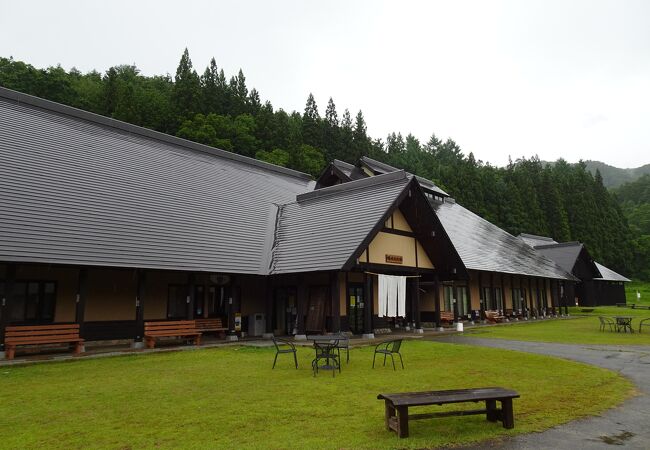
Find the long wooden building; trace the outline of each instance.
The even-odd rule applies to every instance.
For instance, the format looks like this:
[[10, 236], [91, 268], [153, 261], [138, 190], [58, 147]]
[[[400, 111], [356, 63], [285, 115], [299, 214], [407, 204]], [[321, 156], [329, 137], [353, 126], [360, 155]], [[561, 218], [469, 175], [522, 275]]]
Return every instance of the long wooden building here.
[[[489, 309], [520, 317], [552, 315], [564, 302], [562, 291], [577, 278], [513, 236], [466, 210], [431, 182], [364, 157], [355, 167], [335, 160], [316, 182], [305, 174], [12, 91], [0, 88], [0, 342], [7, 326], [61, 323], [77, 323], [85, 340], [132, 340], [137, 347], [143, 339], [144, 322], [217, 317], [224, 319], [231, 340], [244, 331], [261, 332], [254, 324], [262, 323], [264, 334], [304, 336], [309, 333], [346, 331], [371, 337], [375, 331], [405, 326], [420, 332], [425, 322], [439, 327], [443, 313], [452, 313], [452, 320], [481, 320]], [[406, 311], [402, 318], [388, 318], [378, 315], [378, 278], [380, 274], [408, 276]]]
[[559, 243], [551, 238], [523, 233], [518, 236], [534, 249], [555, 262], [566, 271], [577, 277], [580, 281], [574, 284], [574, 289], [569, 294], [569, 298], [573, 299], [573, 304], [581, 306], [590, 306], [613, 305], [626, 302], [624, 283], [631, 280], [593, 260], [584, 244], [576, 241]]

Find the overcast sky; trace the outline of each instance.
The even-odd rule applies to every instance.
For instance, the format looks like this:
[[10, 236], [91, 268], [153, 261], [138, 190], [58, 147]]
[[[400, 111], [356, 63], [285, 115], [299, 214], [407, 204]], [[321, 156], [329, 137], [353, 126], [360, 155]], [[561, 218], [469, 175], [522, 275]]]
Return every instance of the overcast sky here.
[[28, 1], [0, 0], [0, 56], [11, 56], [39, 67], [60, 64], [65, 68], [104, 71], [114, 64], [135, 63], [145, 75], [174, 73], [184, 47], [188, 47], [195, 67], [200, 74], [213, 56], [228, 76], [243, 68], [249, 88], [256, 87], [277, 108], [302, 111], [309, 92], [314, 93], [322, 116], [329, 96], [334, 98], [338, 111], [363, 109], [370, 136], [384, 138], [391, 131], [411, 133], [425, 143], [433, 131], [440, 138], [452, 137], [466, 153], [473, 152], [477, 158], [502, 166], [511, 157], [539, 155], [543, 159], [596, 159], [620, 167], [634, 167], [650, 163], [650, 1], [440, 1], [436, 2], [378, 1], [160, 1]]

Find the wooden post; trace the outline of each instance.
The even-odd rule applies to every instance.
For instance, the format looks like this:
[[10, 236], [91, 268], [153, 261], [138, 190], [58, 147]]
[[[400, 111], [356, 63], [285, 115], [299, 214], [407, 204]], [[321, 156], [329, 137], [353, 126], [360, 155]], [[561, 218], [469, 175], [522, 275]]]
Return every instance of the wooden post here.
[[5, 329], [9, 322], [9, 317], [11, 314], [11, 310], [13, 302], [16, 273], [16, 264], [7, 264], [6, 269], [5, 284], [4, 293], [0, 301], [0, 337], [2, 340], [2, 350], [4, 354], [4, 341]]
[[558, 290], [559, 285], [559, 281], [555, 279], [551, 280], [550, 279], [551, 297], [552, 313], [556, 318], [557, 314], [558, 300], [559, 288]]
[[87, 293], [87, 276], [88, 276], [86, 268], [80, 268], [78, 272], [78, 279], [76, 299], [75, 308], [75, 321], [79, 326], [79, 330], [80, 336], [84, 336], [83, 332], [83, 328], [85, 312], [85, 308]]
[[[515, 301], [513, 293], [514, 289], [513, 276], [512, 274], [509, 275], [510, 285], [510, 290], [511, 306], [512, 312], [511, 316], [514, 317], [516, 313], [515, 312]], [[505, 303], [505, 299], [504, 302], [504, 307], [506, 306]]]
[[490, 306], [489, 304], [490, 310], [492, 310], [494, 305], [494, 309], [496, 310], [497, 303], [496, 294], [496, 290], [494, 284], [494, 272], [490, 272], [490, 295], [492, 304]]
[[[230, 282], [230, 296], [226, 300], [227, 304], [228, 328], [227, 336], [236, 336], [235, 329], [235, 310], [234, 306], [235, 298], [235, 292], [236, 288], [235, 283], [235, 277], [231, 275]], [[229, 339], [234, 339], [233, 337]]]
[[373, 282], [372, 278], [366, 273], [364, 273], [365, 290], [364, 295], [364, 303], [363, 332], [364, 336], [369, 337], [374, 336], [372, 329], [372, 319], [373, 295]]
[[457, 287], [455, 281], [452, 281], [452, 304], [454, 319], [454, 323], [458, 322], [459, 317], [458, 308], [458, 302]]
[[536, 282], [535, 284], [536, 286], [536, 302], [538, 313], [538, 318], [542, 313], [541, 308], [542, 310], [541, 300], [542, 298], [539, 286], [539, 278], [537, 277], [535, 278]]
[[273, 334], [274, 330], [273, 327], [273, 318], [275, 309], [274, 306], [274, 302], [273, 287], [270, 276], [265, 277], [265, 330], [266, 338], [270, 338]]
[[142, 342], [144, 333], [144, 300], [145, 294], [146, 272], [143, 270], [138, 270], [136, 273], [137, 280], [136, 284], [135, 309], [136, 331], [134, 342]]
[[[534, 314], [535, 312], [533, 308], [534, 307], [532, 291], [532, 284], [531, 277], [528, 277], [528, 281], [529, 301], [528, 300], [529, 307], [529, 311], [532, 310]], [[536, 318], [536, 313], [535, 316]]]
[[501, 314], [505, 316], [506, 304], [506, 297], [504, 289], [504, 274], [500, 272], [499, 278], [500, 276], [501, 296]]
[[473, 312], [471, 292], [471, 278], [466, 281], [466, 287], [467, 301], [469, 305], [470, 318], [472, 319], [472, 324], [473, 322], [474, 314]]
[[485, 298], [483, 290], [482, 279], [482, 274], [479, 270], [478, 273], [479, 294], [480, 308], [480, 320], [483, 321], [485, 320]]
[[296, 336], [301, 337], [305, 337], [305, 316], [307, 311], [308, 295], [308, 290], [305, 284], [305, 277], [300, 276], [298, 279], [297, 292], [296, 290], [297, 298], [296, 297], [297, 305], [297, 319]]
[[415, 328], [416, 332], [420, 332], [422, 329], [421, 325], [420, 302], [420, 278], [413, 278], [413, 284], [415, 292], [414, 293], [414, 306]]
[[435, 311], [435, 322], [436, 328], [441, 328], [441, 316], [440, 314], [441, 310], [439, 287], [440, 288], [439, 278], [437, 274], [434, 277], [434, 289]]
[[194, 310], [195, 288], [195, 277], [193, 273], [188, 274], [188, 290], [186, 300], [186, 320], [194, 320]]
[[340, 296], [339, 273], [335, 271], [330, 273], [330, 285], [331, 307], [331, 314], [332, 332], [337, 333], [341, 332], [340, 309]]

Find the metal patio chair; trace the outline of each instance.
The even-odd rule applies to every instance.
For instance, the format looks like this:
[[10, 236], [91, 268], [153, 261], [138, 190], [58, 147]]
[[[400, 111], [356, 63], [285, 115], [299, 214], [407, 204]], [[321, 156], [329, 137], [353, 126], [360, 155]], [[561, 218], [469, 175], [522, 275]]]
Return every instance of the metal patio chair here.
[[376, 346], [373, 357], [373, 369], [375, 365], [376, 354], [384, 354], [384, 359], [383, 364], [385, 367], [387, 355], [391, 357], [392, 363], [394, 370], [396, 370], [394, 358], [394, 354], [399, 355], [401, 365], [404, 370], [404, 366], [400, 349], [402, 343], [402, 339], [395, 339], [397, 340], [392, 340], [381, 343]]
[[339, 362], [341, 359], [341, 349], [345, 350], [346, 354], [346, 363], [349, 363], [349, 339], [347, 336], [343, 336], [338, 339], [337, 350], [339, 358]]
[[[646, 327], [650, 328], [650, 318], [644, 318], [646, 319], [642, 319], [639, 324], [639, 333], [643, 332], [642, 331], [642, 327]], [[648, 323], [645, 323], [646, 322]]]
[[298, 369], [297, 354], [296, 348], [293, 343], [287, 340], [273, 337], [272, 339], [276, 349], [276, 352], [273, 364], [272, 369], [274, 369], [277, 361], [278, 355], [282, 354], [286, 354], [293, 353], [295, 368]]
[[603, 316], [599, 316], [600, 326], [600, 331], [605, 331], [606, 328], [609, 328], [609, 331], [618, 331], [618, 327], [615, 321], [611, 318]]

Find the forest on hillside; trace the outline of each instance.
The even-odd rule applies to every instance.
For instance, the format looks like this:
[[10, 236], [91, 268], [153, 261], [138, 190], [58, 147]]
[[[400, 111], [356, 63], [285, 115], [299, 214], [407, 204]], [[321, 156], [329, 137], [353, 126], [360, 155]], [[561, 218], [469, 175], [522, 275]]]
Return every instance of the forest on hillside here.
[[608, 188], [616, 188], [625, 183], [631, 182], [646, 174], [650, 174], [650, 164], [646, 164], [642, 166], [634, 168], [618, 168], [599, 161], [588, 160], [585, 161], [587, 170], [595, 175], [596, 171], [600, 172], [602, 176], [604, 185]]
[[213, 58], [200, 74], [195, 69], [186, 49], [174, 75], [143, 76], [134, 65], [113, 66], [104, 73], [94, 71], [82, 73], [74, 68], [68, 71], [60, 67], [36, 68], [29, 64], [9, 58], [0, 58], [0, 86], [27, 93], [145, 127], [308, 173], [317, 176], [331, 159], [338, 159], [353, 163], [365, 155], [432, 180], [452, 195], [459, 203], [515, 235], [523, 232], [553, 237], [558, 241], [578, 240], [586, 244], [592, 257], [622, 274], [650, 279], [650, 239], [641, 239], [631, 230], [617, 198], [604, 187], [601, 173], [591, 174], [584, 163], [570, 164], [562, 159], [547, 165], [536, 157], [518, 159], [501, 168], [476, 159], [472, 153], [465, 154], [453, 139], [440, 140], [433, 132], [425, 142], [410, 134], [390, 133], [385, 139], [369, 137], [362, 110], [353, 114], [345, 108], [341, 114], [330, 97], [322, 114], [314, 97], [309, 93], [303, 113], [276, 108], [255, 89], [249, 89], [243, 71], [228, 78]]
[[[632, 182], [625, 183], [613, 191], [616, 198], [617, 198], [628, 221], [633, 240], [633, 245], [637, 248], [650, 248], [650, 174], [646, 174]], [[639, 257], [646, 257], [645, 261], [640, 261], [636, 264], [639, 268], [640, 272], [638, 274], [639, 278], [650, 280], [650, 252], [646, 255], [640, 254]]]

